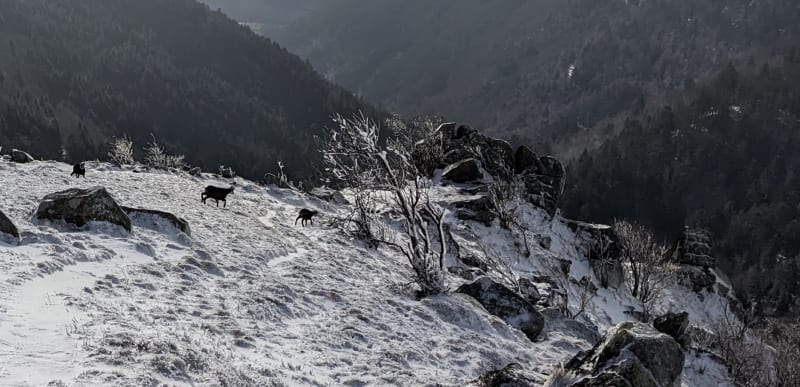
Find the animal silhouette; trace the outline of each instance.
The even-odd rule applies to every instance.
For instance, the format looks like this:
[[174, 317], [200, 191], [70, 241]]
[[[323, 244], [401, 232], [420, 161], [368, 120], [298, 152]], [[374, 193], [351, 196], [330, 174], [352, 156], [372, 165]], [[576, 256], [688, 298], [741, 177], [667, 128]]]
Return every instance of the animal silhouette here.
[[306, 209], [305, 208], [300, 210], [299, 216], [297, 217], [295, 221], [295, 225], [296, 225], [298, 220], [302, 219], [301, 224], [304, 227], [307, 221], [311, 223], [312, 226], [313, 224], [313, 217], [318, 214], [318, 211]]

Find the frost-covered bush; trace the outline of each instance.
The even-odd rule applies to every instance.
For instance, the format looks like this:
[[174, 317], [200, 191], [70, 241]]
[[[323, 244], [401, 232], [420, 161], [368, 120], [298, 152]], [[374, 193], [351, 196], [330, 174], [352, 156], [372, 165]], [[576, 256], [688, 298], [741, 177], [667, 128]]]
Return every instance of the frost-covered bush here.
[[111, 147], [108, 153], [109, 160], [114, 164], [118, 166], [129, 165], [134, 164], [133, 147], [133, 143], [131, 139], [124, 135], [123, 137], [114, 139], [111, 143]]
[[626, 270], [626, 282], [632, 295], [639, 300], [645, 320], [649, 320], [656, 303], [662, 298], [665, 288], [668, 286], [674, 272], [674, 268], [667, 258], [667, 248], [658, 241], [652, 233], [641, 225], [624, 221], [618, 221], [613, 225], [619, 237], [622, 254], [621, 259]]
[[[411, 151], [402, 138], [381, 143], [380, 127], [362, 113], [351, 118], [336, 115], [333, 120], [335, 124], [322, 143], [321, 151], [328, 179], [355, 191], [357, 195], [353, 219], [357, 229], [367, 234], [362, 237], [395, 247], [405, 255], [414, 270], [416, 280], [423, 296], [445, 292], [444, 277], [444, 260], [446, 253], [445, 232], [443, 226], [444, 210], [431, 202], [428, 194], [431, 182], [413, 163]], [[400, 234], [396, 241], [382, 240], [380, 235], [376, 235], [374, 224], [377, 215], [371, 206], [376, 202], [391, 207], [392, 212], [399, 215]], [[364, 199], [359, 202], [358, 195]]]
[[162, 145], [158, 142], [154, 136], [152, 140], [144, 149], [145, 153], [145, 158], [144, 160], [145, 164], [151, 167], [159, 169], [184, 169], [187, 165], [184, 155], [174, 155], [168, 154]]

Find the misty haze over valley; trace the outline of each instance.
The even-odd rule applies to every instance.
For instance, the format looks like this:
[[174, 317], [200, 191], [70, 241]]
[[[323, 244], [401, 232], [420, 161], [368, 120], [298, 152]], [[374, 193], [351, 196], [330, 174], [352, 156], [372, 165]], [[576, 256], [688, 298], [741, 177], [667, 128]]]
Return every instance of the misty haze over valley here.
[[793, 0], [73, 0], [7, 0], [0, 3], [0, 321], [0, 386], [144, 385], [243, 386], [345, 385], [350, 386], [800, 386], [800, 92], [800, 4]]

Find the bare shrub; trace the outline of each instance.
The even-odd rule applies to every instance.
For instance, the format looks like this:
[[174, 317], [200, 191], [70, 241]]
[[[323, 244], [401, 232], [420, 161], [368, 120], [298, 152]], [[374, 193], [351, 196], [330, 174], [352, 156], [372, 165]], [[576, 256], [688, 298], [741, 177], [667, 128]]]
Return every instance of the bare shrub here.
[[775, 372], [776, 386], [781, 387], [800, 386], [800, 319], [795, 319], [792, 321], [784, 321], [772, 320], [764, 330], [763, 334], [775, 351]]
[[668, 249], [658, 241], [650, 231], [638, 224], [618, 220], [613, 226], [619, 236], [622, 253], [621, 259], [626, 270], [626, 282], [632, 295], [639, 301], [645, 320], [649, 320], [657, 303], [663, 296], [664, 291], [672, 278], [675, 268], [669, 261], [667, 257]]
[[751, 334], [752, 329], [756, 322], [754, 310], [747, 311], [738, 318], [731, 313], [726, 308], [723, 317], [712, 324], [712, 328], [717, 337], [716, 345], [713, 347], [724, 361], [731, 375], [738, 386], [773, 386], [777, 385], [773, 372], [771, 351], [765, 342], [759, 337]]
[[187, 165], [184, 155], [174, 155], [168, 154], [163, 146], [156, 140], [155, 136], [152, 136], [152, 141], [144, 148], [145, 154], [145, 158], [144, 160], [145, 164], [153, 168], [162, 169], [184, 169]]
[[[382, 146], [379, 125], [362, 114], [349, 118], [336, 115], [333, 119], [336, 126], [330, 130], [321, 150], [326, 170], [330, 178], [367, 195], [385, 192], [390, 199], [386, 202], [399, 217], [402, 236], [397, 242], [383, 240], [379, 242], [398, 248], [409, 261], [414, 271], [423, 296], [444, 292], [444, 259], [446, 255], [446, 244], [443, 219], [446, 211], [431, 202], [429, 197], [430, 181], [421, 175], [413, 161], [412, 154], [413, 150], [405, 140], [391, 140]], [[369, 225], [374, 218], [368, 207], [357, 210], [367, 217], [359, 227], [369, 230], [370, 238], [378, 239]]]
[[600, 235], [598, 239], [594, 240], [594, 250], [599, 253], [596, 258], [597, 261], [594, 266], [596, 274], [600, 283], [603, 288], [609, 288], [611, 277], [613, 274], [614, 268], [617, 267], [617, 257], [612, 256], [613, 249], [611, 247], [614, 242], [607, 235]]
[[411, 156], [415, 169], [425, 176], [431, 176], [434, 170], [440, 166], [444, 160], [445, 146], [443, 136], [439, 129], [443, 121], [441, 118], [422, 116], [414, 118], [409, 124], [396, 115], [386, 118], [387, 129], [392, 133], [395, 145], [402, 148]]
[[127, 136], [122, 136], [124, 137], [114, 139], [111, 143], [111, 147], [108, 153], [108, 155], [110, 162], [118, 166], [131, 165], [135, 163], [133, 152], [133, 141]]

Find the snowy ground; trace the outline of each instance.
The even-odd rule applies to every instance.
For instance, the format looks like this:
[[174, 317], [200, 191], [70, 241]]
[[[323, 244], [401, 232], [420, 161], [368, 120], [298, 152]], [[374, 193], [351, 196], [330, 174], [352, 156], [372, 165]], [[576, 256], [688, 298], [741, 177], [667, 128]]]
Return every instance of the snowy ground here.
[[[70, 179], [71, 166], [54, 162], [19, 164], [0, 162], [0, 208], [17, 224], [23, 237], [20, 247], [0, 243], [0, 386], [45, 385], [55, 380], [67, 385], [348, 385], [458, 385], [515, 361], [538, 373], [543, 381], [552, 369], [592, 343], [553, 330], [533, 344], [524, 335], [484, 311], [470, 298], [452, 293], [416, 302], [410, 285], [411, 269], [402, 256], [388, 249], [373, 250], [324, 225], [325, 217], [344, 209], [290, 191], [261, 187], [240, 178], [226, 208], [200, 204], [200, 194], [205, 184], [228, 185], [230, 181], [161, 172], [141, 173], [89, 162], [86, 180]], [[79, 232], [33, 224], [32, 215], [43, 195], [72, 187], [105, 186], [121, 205], [169, 211], [191, 223], [191, 238], [155, 219], [135, 219], [132, 233], [99, 223]], [[466, 245], [499, 257], [518, 274], [549, 273], [556, 258], [573, 260], [571, 275], [577, 279], [591, 272], [575, 235], [559, 220], [551, 222], [539, 211], [526, 208], [525, 219], [537, 233], [553, 238], [550, 250], [535, 247], [530, 258], [522, 256], [505, 230], [450, 219], [453, 232]], [[588, 310], [585, 319], [603, 329], [629, 317], [622, 312], [634, 302], [624, 291], [601, 291]], [[705, 358], [688, 356], [683, 386], [725, 385], [725, 369]], [[663, 309], [689, 310], [693, 323], [704, 324], [720, 309], [708, 306], [721, 300], [712, 296], [689, 307], [682, 300], [696, 296], [677, 287]], [[322, 215], [311, 228], [293, 225], [297, 212], [303, 207], [317, 209]], [[445, 202], [459, 196], [452, 188], [437, 188], [436, 199]], [[462, 280], [449, 278], [453, 288]]]

